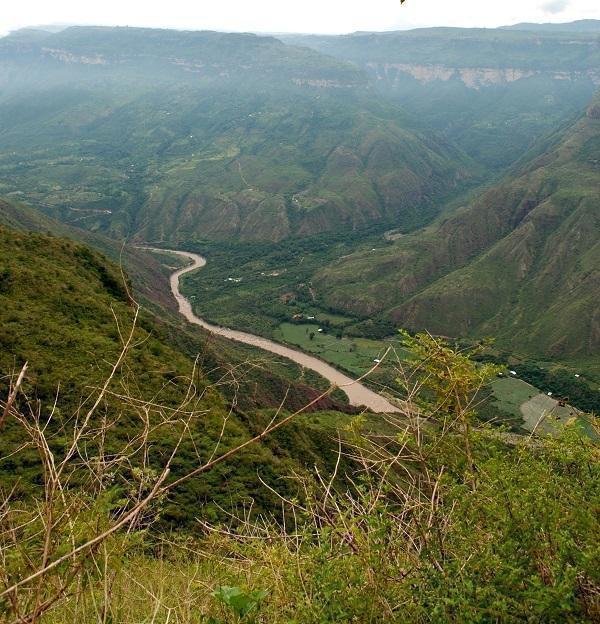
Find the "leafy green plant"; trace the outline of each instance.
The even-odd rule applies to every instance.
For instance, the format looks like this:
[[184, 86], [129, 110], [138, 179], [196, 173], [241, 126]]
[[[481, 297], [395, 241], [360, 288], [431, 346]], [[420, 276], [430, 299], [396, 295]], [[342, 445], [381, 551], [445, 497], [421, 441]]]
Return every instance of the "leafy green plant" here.
[[247, 591], [239, 587], [221, 586], [211, 594], [219, 603], [227, 608], [233, 616], [235, 622], [244, 622], [251, 623], [256, 621], [256, 616], [262, 603], [270, 593], [265, 590], [261, 590]]

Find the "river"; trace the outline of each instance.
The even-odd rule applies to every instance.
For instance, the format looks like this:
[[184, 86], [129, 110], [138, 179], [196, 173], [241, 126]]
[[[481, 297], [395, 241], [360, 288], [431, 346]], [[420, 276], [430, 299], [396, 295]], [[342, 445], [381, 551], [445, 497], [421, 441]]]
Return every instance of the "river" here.
[[170, 278], [171, 291], [178, 303], [180, 312], [188, 321], [222, 337], [259, 348], [290, 360], [317, 373], [342, 390], [346, 394], [351, 405], [356, 406], [363, 406], [377, 413], [396, 413], [401, 411], [399, 407], [395, 406], [385, 398], [367, 387], [359, 381], [353, 379], [316, 357], [259, 336], [210, 324], [194, 314], [191, 303], [180, 291], [180, 281], [183, 276], [206, 265], [206, 259], [200, 255], [189, 252], [154, 248], [145, 248], [151, 251], [174, 254], [189, 260], [190, 264], [174, 272]]

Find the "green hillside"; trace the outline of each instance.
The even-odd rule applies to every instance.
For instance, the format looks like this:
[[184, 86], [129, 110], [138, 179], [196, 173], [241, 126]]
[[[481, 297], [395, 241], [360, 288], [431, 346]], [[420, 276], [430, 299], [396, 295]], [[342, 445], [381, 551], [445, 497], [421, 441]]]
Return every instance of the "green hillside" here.
[[[596, 25], [587, 21], [556, 29], [433, 29], [340, 37], [289, 37], [108, 27], [30, 28], [0, 38], [0, 622], [15, 624], [441, 624], [600, 623], [600, 271], [600, 94], [600, 49]], [[185, 320], [190, 310], [210, 322], [262, 335], [310, 354], [313, 368], [317, 357], [390, 398], [389, 415], [354, 407], [341, 389], [284, 357], [221, 337]], [[193, 270], [181, 270], [181, 294], [172, 295], [169, 278], [186, 260], [194, 257]]]
[[[283, 396], [287, 395], [286, 405], [291, 409], [300, 408], [315, 397], [315, 393], [328, 387], [327, 382], [311, 371], [301, 371], [294, 363], [270, 361], [263, 351], [212, 336], [208, 341], [206, 332], [182, 321], [170, 288], [169, 277], [173, 269], [171, 260], [165, 262], [165, 255], [157, 256], [129, 245], [125, 246], [103, 236], [62, 224], [23, 204], [18, 204], [0, 199], [0, 226], [9, 226], [6, 231], [10, 237], [24, 236], [27, 240], [35, 233], [41, 235], [33, 240], [54, 242], [66, 239], [74, 247], [80, 247], [95, 257], [103, 273], [110, 274], [112, 282], [122, 284], [126, 281], [129, 292], [142, 305], [144, 322], [160, 335], [162, 341], [189, 358], [195, 358], [200, 351], [208, 373], [213, 381], [220, 379], [223, 368], [240, 367], [241, 377], [236, 380], [248, 391], [240, 397], [226, 385], [221, 390], [227, 399], [234, 399], [242, 407], [250, 408], [279, 406]], [[347, 397], [340, 391], [336, 391], [333, 399], [324, 399], [318, 403], [318, 407], [347, 410]], [[26, 256], [27, 263], [35, 263], [35, 253]], [[7, 312], [14, 303], [9, 297], [5, 302]], [[58, 382], [58, 375], [51, 374], [50, 381]], [[79, 273], [77, 267], [70, 266], [66, 269]], [[57, 282], [62, 274], [57, 273], [56, 278], [49, 281]], [[54, 262], [57, 266], [63, 264], [57, 257]], [[5, 263], [9, 262], [11, 254], [7, 253]], [[264, 365], [254, 366], [259, 362], [269, 362]], [[37, 324], [32, 324], [32, 330], [37, 328]], [[91, 281], [90, 289], [96, 287]]]
[[[42, 419], [51, 417], [48, 433], [57, 450], [64, 444], [79, 416], [91, 407], [117, 359], [132, 327], [134, 311], [118, 267], [87, 246], [47, 234], [21, 233], [0, 225], [0, 395], [4, 398], [25, 362], [29, 363], [21, 401], [24, 410], [26, 399]], [[219, 340], [208, 343], [204, 333], [161, 321], [142, 311], [132, 336], [131, 349], [109, 385], [95, 417], [99, 426], [103, 418], [115, 418], [117, 439], [135, 436], [140, 426], [138, 406], [150, 401], [147, 415], [151, 423], [160, 410], [172, 410], [184, 402], [202, 416], [183, 448], [174, 478], [209, 456], [221, 435], [223, 449], [253, 435], [271, 419], [269, 408], [299, 409], [318, 395], [308, 384], [323, 387], [323, 383], [303, 375], [294, 367], [276, 363], [260, 365], [257, 353], [249, 349], [239, 349]], [[257, 472], [268, 481], [315, 463], [328, 462], [330, 416], [325, 415], [293, 427], [241, 456], [235, 468], [212, 472], [210, 477], [193, 481], [166, 504], [162, 520], [165, 526], [176, 526], [192, 522], [197, 504], [203, 504], [210, 515], [217, 513], [216, 505], [231, 504], [257, 494]], [[31, 493], [39, 482], [39, 466], [31, 450], [21, 449], [23, 431], [15, 420], [5, 421], [0, 446], [0, 488], [15, 486], [19, 497]], [[175, 443], [177, 428], [175, 424], [154, 441], [153, 463], [160, 466], [162, 450]], [[266, 491], [256, 496], [257, 509], [273, 509], [275, 499]], [[345, 406], [330, 399], [316, 404], [322, 409]]]
[[561, 136], [547, 151], [466, 206], [419, 233], [401, 238], [374, 253], [360, 253], [333, 263], [319, 273], [316, 281], [321, 298], [332, 306], [366, 315], [381, 311], [398, 324], [453, 336], [494, 336], [503, 347], [513, 351], [549, 358], [587, 362], [592, 365], [600, 347], [600, 329], [597, 303], [600, 296], [600, 217], [600, 107], [597, 98], [583, 118]]
[[293, 235], [308, 235], [339, 228], [358, 229], [373, 222], [414, 227], [430, 220], [440, 209], [444, 199], [481, 173], [481, 169], [451, 144], [414, 125], [396, 105], [377, 101], [365, 74], [353, 65], [270, 37], [199, 32], [182, 32], [126, 28], [80, 28], [40, 37], [25, 33], [0, 39], [0, 194], [26, 202], [67, 223], [120, 238], [175, 242], [198, 239], [280, 240]]
[[127, 245], [102, 235], [62, 223], [25, 204], [0, 199], [0, 224], [17, 230], [50, 234], [82, 242], [96, 249], [124, 268], [131, 280], [131, 288], [135, 298], [154, 311], [177, 313], [177, 308], [170, 291], [168, 278], [169, 273], [162, 265], [147, 254], [131, 245]]

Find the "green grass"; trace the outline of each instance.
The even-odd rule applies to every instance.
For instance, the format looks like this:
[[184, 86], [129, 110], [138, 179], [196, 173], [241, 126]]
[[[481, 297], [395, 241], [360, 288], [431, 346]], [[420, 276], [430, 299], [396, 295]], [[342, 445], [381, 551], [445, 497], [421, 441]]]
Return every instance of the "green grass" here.
[[550, 434], [556, 431], [558, 423], [564, 424], [578, 413], [568, 406], [560, 406], [558, 402], [550, 397], [546, 394], [539, 394], [521, 405], [521, 410], [525, 423], [525, 428], [531, 431], [536, 431], [541, 434]]
[[[555, 433], [558, 425], [566, 423], [579, 413], [570, 405], [561, 405], [557, 400], [524, 381], [520, 379], [504, 377], [493, 381], [490, 386], [493, 398], [493, 406], [501, 412], [519, 419], [523, 422], [523, 429], [530, 431], [535, 430], [539, 435]], [[590, 435], [592, 433], [582, 420], [581, 425]]]
[[496, 379], [491, 384], [491, 388], [494, 396], [498, 401], [497, 405], [499, 409], [509, 414], [522, 417], [521, 406], [528, 401], [539, 394], [539, 390], [527, 383], [519, 379], [509, 378]]
[[386, 351], [390, 347], [394, 350], [384, 364], [382, 368], [390, 370], [396, 362], [395, 354], [399, 355], [403, 353], [399, 340], [395, 339], [377, 341], [365, 338], [337, 337], [328, 333], [326, 329], [322, 332], [317, 331], [323, 328], [319, 325], [283, 323], [274, 331], [274, 338], [279, 341], [300, 347], [304, 351], [317, 355], [327, 362], [356, 376], [360, 376], [364, 374], [375, 365], [374, 359], [382, 359]]

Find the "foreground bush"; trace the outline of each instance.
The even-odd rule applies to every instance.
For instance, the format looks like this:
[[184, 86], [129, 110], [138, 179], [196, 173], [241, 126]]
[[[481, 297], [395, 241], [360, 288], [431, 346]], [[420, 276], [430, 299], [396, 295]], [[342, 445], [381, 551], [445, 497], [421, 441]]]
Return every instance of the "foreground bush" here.
[[[592, 622], [600, 619], [600, 447], [573, 421], [556, 438], [524, 438], [474, 426], [478, 392], [495, 373], [495, 368], [478, 366], [466, 355], [427, 335], [406, 340], [414, 360], [399, 374], [409, 396], [402, 416], [383, 417], [375, 430], [358, 417], [339, 435], [339, 456], [333, 474], [291, 475], [282, 491], [297, 491], [295, 498], [280, 496], [282, 513], [269, 518], [253, 516], [251, 509], [234, 510], [228, 525], [209, 525], [197, 510], [202, 536], [159, 534], [151, 528], [173, 484], [167, 474], [131, 466], [132, 488], [117, 495], [110, 483], [91, 493], [77, 488], [61, 488], [52, 462], [44, 455], [43, 428], [33, 426], [47, 474], [45, 498], [16, 505], [7, 495], [1, 515], [4, 596], [1, 608], [9, 622], [179, 622], [184, 623], [267, 622], [273, 623], [382, 622]], [[234, 460], [235, 451], [213, 457], [190, 475], [200, 480], [216, 461]], [[258, 438], [241, 444], [257, 443], [292, 415], [278, 415]], [[159, 426], [176, 426], [172, 415]], [[94, 461], [82, 466], [93, 473]]]

